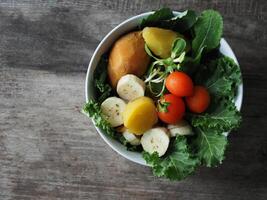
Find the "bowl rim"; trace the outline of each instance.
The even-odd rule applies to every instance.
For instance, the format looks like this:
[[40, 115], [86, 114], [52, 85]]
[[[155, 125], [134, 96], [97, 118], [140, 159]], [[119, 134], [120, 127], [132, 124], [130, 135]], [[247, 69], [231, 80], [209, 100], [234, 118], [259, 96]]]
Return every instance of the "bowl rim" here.
[[[89, 94], [89, 77], [90, 73], [93, 73], [91, 69], [96, 56], [103, 45], [111, 35], [112, 35], [120, 28], [126, 24], [132, 21], [136, 20], [140, 20], [145, 17], [146, 17], [150, 14], [155, 13], [152, 11], [148, 11], [150, 12], [145, 12], [138, 15], [136, 15], [125, 20], [119, 24], [110, 31], [104, 37], [98, 45], [93, 54], [90, 60], [87, 70], [85, 82], [85, 92], [86, 102], [90, 101], [89, 100], [89, 95], [91, 98], [92, 94], [90, 96]], [[111, 138], [104, 133], [101, 129], [96, 126], [94, 121], [90, 118], [94, 125], [94, 126], [98, 133], [105, 142], [116, 152], [123, 157], [133, 162], [140, 164], [140, 165], [149, 166], [142, 157], [139, 159], [134, 158], [131, 156], [129, 156], [130, 152], [121, 144], [125, 149], [125, 153], [111, 143], [112, 142], [108, 140], [113, 140], [115, 139]], [[238, 86], [237, 95], [235, 98], [235, 104], [238, 110], [240, 111], [242, 106], [243, 96], [243, 90], [242, 71], [241, 73], [241, 84]], [[222, 37], [220, 43], [223, 44], [232, 59], [240, 66], [236, 57], [232, 49], [225, 39], [223, 38]], [[177, 15], [182, 12], [174, 11], [172, 12], [176, 15]], [[229, 132], [225, 132], [225, 136], [227, 136]], [[135, 152], [136, 153], [141, 155], [141, 153]], [[114, 140], [117, 142], [119, 141]]]

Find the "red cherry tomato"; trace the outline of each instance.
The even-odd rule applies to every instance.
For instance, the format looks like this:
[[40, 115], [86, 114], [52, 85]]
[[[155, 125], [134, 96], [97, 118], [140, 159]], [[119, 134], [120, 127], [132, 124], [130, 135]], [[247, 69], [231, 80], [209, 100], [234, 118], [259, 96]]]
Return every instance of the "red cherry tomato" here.
[[182, 97], [187, 96], [191, 96], [193, 93], [193, 84], [192, 80], [188, 75], [183, 72], [173, 72], [167, 77], [166, 82], [166, 87], [170, 93], [174, 94], [174, 95]]
[[160, 119], [164, 122], [169, 124], [173, 124], [177, 122], [182, 119], [183, 116], [185, 111], [185, 105], [183, 99], [172, 94], [166, 94], [159, 100], [158, 109], [158, 115]]
[[205, 111], [208, 107], [210, 103], [210, 97], [209, 93], [205, 87], [201, 86], [195, 86], [194, 89], [193, 95], [185, 98], [186, 102], [187, 105], [189, 109], [193, 112], [197, 113], [201, 113]]

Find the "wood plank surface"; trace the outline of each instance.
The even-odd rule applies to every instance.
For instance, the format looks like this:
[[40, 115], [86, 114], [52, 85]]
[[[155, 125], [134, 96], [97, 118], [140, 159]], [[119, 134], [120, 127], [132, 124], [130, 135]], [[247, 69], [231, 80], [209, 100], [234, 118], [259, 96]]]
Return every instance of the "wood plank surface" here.
[[[267, 200], [267, 65], [267, 0], [124, 0], [75, 0], [71, 1], [39, 0], [0, 0], [0, 200], [37, 199], [41, 200], [82, 199], [116, 200], [121, 199], [154, 199], [241, 200]], [[79, 112], [85, 100], [84, 91], [85, 75], [90, 58], [94, 50], [103, 37], [115, 26], [127, 18], [143, 12], [159, 8], [167, 5], [174, 10], [195, 9], [199, 11], [209, 8], [220, 10], [224, 18], [224, 36], [231, 45], [240, 63], [244, 82], [243, 121], [242, 126], [238, 131], [231, 134], [225, 161], [217, 168], [201, 168], [192, 176], [181, 182], [172, 182], [165, 179], [155, 178], [148, 167], [141, 166], [125, 159], [109, 148], [96, 132], [91, 122]]]

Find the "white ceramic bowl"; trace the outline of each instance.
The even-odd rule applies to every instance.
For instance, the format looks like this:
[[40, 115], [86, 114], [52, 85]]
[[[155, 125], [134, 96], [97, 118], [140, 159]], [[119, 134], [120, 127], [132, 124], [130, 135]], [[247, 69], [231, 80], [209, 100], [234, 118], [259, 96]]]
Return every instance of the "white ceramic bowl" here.
[[[93, 74], [102, 54], [108, 51], [112, 45], [119, 37], [132, 30], [138, 26], [142, 18], [144, 18], [153, 12], [148, 12], [133, 17], [126, 20], [117, 26], [107, 34], [97, 47], [93, 55], [89, 64], [86, 77], [85, 88], [86, 102], [94, 96], [93, 91]], [[142, 165], [147, 165], [141, 154], [136, 152], [127, 151], [125, 147], [117, 141], [107, 136], [103, 131], [96, 127], [97, 131], [103, 139], [111, 148], [124, 157], [134, 162], [138, 163]], [[234, 59], [237, 64], [238, 62], [231, 48], [224, 38], [223, 40], [222, 38], [221, 43], [220, 52]], [[236, 107], [240, 110], [242, 102], [243, 94], [243, 85], [241, 84], [238, 88], [237, 96], [235, 102]], [[180, 12], [174, 12], [174, 14], [178, 14]]]

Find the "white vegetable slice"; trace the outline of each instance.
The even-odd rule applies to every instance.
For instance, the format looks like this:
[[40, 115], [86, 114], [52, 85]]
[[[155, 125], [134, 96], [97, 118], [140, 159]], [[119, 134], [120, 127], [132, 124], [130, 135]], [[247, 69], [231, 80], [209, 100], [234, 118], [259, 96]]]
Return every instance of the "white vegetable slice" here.
[[170, 142], [170, 138], [169, 138], [167, 129], [158, 127], [159, 128], [153, 128], [144, 133], [141, 139], [141, 144], [144, 150], [149, 153], [151, 154], [155, 152], [157, 152], [159, 156], [161, 156], [165, 154], [168, 148]]
[[122, 115], [123, 111], [125, 110], [126, 104], [123, 100], [117, 97], [108, 97], [101, 105], [101, 110], [104, 118], [110, 123], [112, 127], [116, 127], [121, 125], [123, 124], [123, 120]]
[[177, 135], [193, 135], [192, 127], [189, 125], [187, 121], [183, 120], [179, 121], [177, 124], [171, 125], [173, 124], [169, 124], [167, 127], [169, 130], [171, 137], [175, 137]]
[[140, 139], [135, 135], [127, 130], [123, 132], [123, 135], [126, 140], [132, 145], [140, 145]]
[[145, 82], [136, 76], [131, 74], [127, 74], [127, 75], [121, 77], [117, 85], [117, 92], [120, 97], [125, 100], [130, 101], [142, 96], [144, 96], [145, 90]]

